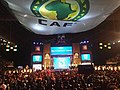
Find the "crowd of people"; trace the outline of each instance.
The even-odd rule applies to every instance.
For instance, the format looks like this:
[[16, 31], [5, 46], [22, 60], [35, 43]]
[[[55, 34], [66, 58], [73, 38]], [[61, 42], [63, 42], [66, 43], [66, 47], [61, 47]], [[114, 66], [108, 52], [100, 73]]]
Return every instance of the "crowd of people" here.
[[61, 70], [63, 71], [57, 70], [59, 71], [51, 70], [38, 70], [40, 71], [30, 72], [2, 72], [1, 70], [0, 77], [0, 87], [1, 89], [4, 88], [3, 90], [120, 90], [120, 71], [103, 70], [99, 71], [97, 70], [92, 73], [87, 74], [81, 74], [76, 71], [78, 70]]

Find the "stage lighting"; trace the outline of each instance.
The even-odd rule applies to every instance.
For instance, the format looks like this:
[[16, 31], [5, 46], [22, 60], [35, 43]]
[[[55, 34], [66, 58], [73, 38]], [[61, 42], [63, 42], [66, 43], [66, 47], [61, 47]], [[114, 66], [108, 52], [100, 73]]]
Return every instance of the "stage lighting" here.
[[13, 46], [16, 48], [17, 48], [17, 45]]
[[120, 40], [117, 42], [120, 43]]
[[113, 44], [116, 44], [114, 41]]
[[32, 43], [35, 45], [35, 42]]
[[108, 45], [108, 49], [111, 49], [113, 47], [109, 46]]
[[9, 46], [11, 45], [6, 45], [7, 48], [11, 47]]
[[103, 43], [99, 43], [99, 45], [103, 45]]
[[11, 50], [10, 49], [6, 49], [7, 52]]
[[107, 46], [105, 43], [104, 47], [106, 48]]
[[11, 49], [13, 49], [12, 45], [10, 48]]
[[9, 40], [8, 43], [9, 44], [10, 44]]
[[17, 49], [13, 49], [13, 51], [17, 51]]
[[108, 45], [111, 45], [111, 43], [108, 43]]
[[101, 46], [98, 48], [103, 49], [103, 47]]

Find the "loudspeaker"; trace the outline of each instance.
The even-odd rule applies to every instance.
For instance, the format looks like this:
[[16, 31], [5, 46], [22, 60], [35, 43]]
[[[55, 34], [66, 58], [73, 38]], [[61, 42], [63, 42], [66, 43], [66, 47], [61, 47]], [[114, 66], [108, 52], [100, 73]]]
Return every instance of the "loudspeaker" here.
[[93, 65], [78, 65], [78, 73], [81, 74], [90, 74], [94, 72], [94, 68]]

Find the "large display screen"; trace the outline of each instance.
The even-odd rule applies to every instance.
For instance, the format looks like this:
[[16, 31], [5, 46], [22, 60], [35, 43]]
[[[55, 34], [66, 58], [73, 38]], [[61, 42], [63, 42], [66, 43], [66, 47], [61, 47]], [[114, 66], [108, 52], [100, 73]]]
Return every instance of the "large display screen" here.
[[70, 57], [53, 57], [54, 63], [54, 69], [68, 69], [70, 64], [70, 60], [71, 62]]
[[60, 47], [51, 47], [51, 55], [72, 55], [72, 46], [62, 46]]
[[33, 61], [33, 63], [42, 62], [42, 55], [33, 55], [32, 59]]
[[91, 60], [91, 58], [90, 54], [81, 54], [81, 57], [82, 61]]
[[33, 69], [34, 71], [38, 70], [42, 70], [42, 65], [40, 64], [33, 64]]

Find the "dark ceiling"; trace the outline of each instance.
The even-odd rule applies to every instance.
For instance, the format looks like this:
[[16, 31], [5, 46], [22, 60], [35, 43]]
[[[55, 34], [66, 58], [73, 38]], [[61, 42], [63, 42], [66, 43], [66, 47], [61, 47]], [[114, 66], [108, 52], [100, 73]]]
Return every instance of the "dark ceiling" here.
[[[44, 43], [52, 43], [56, 39], [58, 35], [38, 35], [33, 33], [28, 30], [17, 21], [17, 20], [7, 7], [3, 6], [3, 5], [0, 1], [0, 37], [2, 37], [18, 45], [20, 49], [20, 50], [16, 56], [16, 57], [25, 57], [24, 60], [29, 58], [26, 58], [31, 54], [29, 54], [31, 50], [30, 49], [33, 41], [38, 40], [38, 41], [42, 41]], [[72, 34], [65, 34], [67, 40], [71, 42], [78, 42], [78, 43], [83, 40], [89, 40], [93, 43], [102, 42], [100, 41], [108, 42], [112, 42], [112, 41], [120, 39], [120, 7], [112, 13], [105, 21], [95, 28], [91, 30], [84, 32]], [[27, 52], [27, 55], [24, 54], [26, 54]], [[23, 54], [21, 54], [22, 52]], [[18, 55], [19, 53], [19, 56]], [[26, 62], [27, 64], [27, 61]]]

